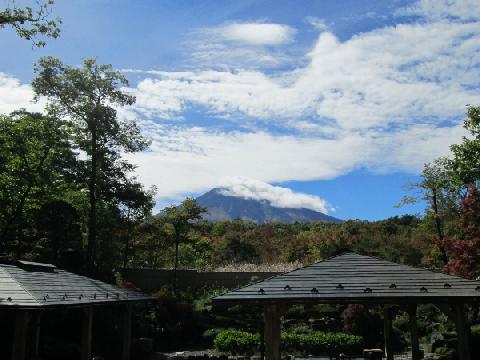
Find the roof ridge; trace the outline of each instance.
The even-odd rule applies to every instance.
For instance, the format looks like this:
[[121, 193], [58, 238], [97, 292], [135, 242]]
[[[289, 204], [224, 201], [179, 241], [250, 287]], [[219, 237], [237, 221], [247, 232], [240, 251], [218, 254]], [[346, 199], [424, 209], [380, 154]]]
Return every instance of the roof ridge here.
[[364, 254], [345, 248], [337, 251], [331, 256], [321, 260], [308, 265], [303, 266], [297, 269], [288, 272], [290, 272], [301, 269], [324, 262], [349, 253], [356, 255], [373, 259], [389, 263], [393, 265], [411, 268], [415, 270], [424, 271], [443, 275], [457, 279], [464, 280], [473, 281], [477, 281], [479, 280], [465, 278], [460, 276], [447, 273], [437, 269], [432, 269], [408, 264], [400, 263], [395, 262], [387, 259], [381, 258], [378, 256], [368, 254]]
[[[36, 296], [33, 295], [30, 291], [26, 289], [24, 285], [21, 283], [14, 277], [10, 273], [4, 266], [3, 263], [1, 267], [0, 265], [0, 269], [10, 277], [20, 288], [24, 291], [38, 304], [40, 304], [40, 303]], [[10, 266], [14, 266], [16, 265], [12, 265]]]

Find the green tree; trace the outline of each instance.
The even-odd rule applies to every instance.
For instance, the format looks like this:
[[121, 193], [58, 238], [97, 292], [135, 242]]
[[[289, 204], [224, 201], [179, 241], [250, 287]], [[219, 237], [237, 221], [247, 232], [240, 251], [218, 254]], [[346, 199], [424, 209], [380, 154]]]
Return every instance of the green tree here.
[[203, 213], [204, 213], [208, 210], [204, 207], [200, 206], [195, 199], [187, 198], [178, 206], [169, 206], [162, 210], [162, 217], [165, 223], [169, 225], [170, 229], [169, 233], [175, 245], [174, 277], [173, 288], [175, 295], [177, 292], [177, 280], [178, 254], [179, 244], [188, 240], [190, 231], [194, 228], [195, 221], [201, 219]]
[[43, 204], [36, 212], [34, 217], [35, 221], [35, 227], [37, 234], [37, 243], [41, 248], [41, 260], [52, 263], [63, 268], [77, 271], [81, 269], [83, 254], [82, 238], [80, 222], [80, 217], [77, 210], [69, 203], [64, 200], [53, 200]]
[[[51, 7], [54, 3], [54, 0], [36, 1], [36, 9], [29, 6], [21, 7], [16, 6], [15, 1], [11, 1], [8, 7], [0, 11], [0, 28], [4, 28], [8, 26], [14, 28], [20, 37], [28, 40], [32, 40], [39, 35], [45, 37], [56, 38], [59, 36], [60, 32], [59, 26], [62, 22], [60, 18], [51, 18]], [[33, 42], [35, 46], [40, 47], [45, 46], [45, 40], [37, 40]]]
[[146, 193], [141, 185], [130, 175], [135, 167], [121, 158], [121, 153], [136, 152], [146, 149], [149, 143], [142, 135], [135, 121], [119, 121], [116, 108], [133, 104], [136, 99], [123, 91], [122, 87], [128, 86], [128, 81], [120, 72], [113, 70], [112, 65], [100, 65], [91, 59], [85, 60], [82, 68], [71, 67], [52, 57], [46, 57], [39, 60], [35, 67], [37, 77], [31, 82], [37, 99], [44, 95], [49, 101], [47, 109], [50, 114], [68, 119], [73, 133], [73, 139], [80, 150], [86, 154], [87, 159], [80, 162], [79, 180], [86, 186], [89, 196], [87, 258], [87, 266], [93, 271], [96, 259], [97, 235], [97, 207], [99, 202], [109, 203], [124, 211], [131, 208], [133, 203], [147, 205], [137, 207], [143, 212], [152, 205], [152, 193]]
[[168, 235], [164, 220], [160, 217], [150, 217], [145, 221], [137, 225], [134, 230], [131, 254], [131, 260], [134, 266], [144, 268], [156, 269], [165, 266], [167, 262], [167, 257], [171, 254], [167, 251], [168, 247]]
[[39, 208], [44, 202], [60, 196], [68, 188], [67, 183], [72, 177], [76, 162], [66, 129], [66, 124], [54, 117], [47, 116], [37, 113], [30, 113], [22, 110], [8, 115], [0, 116], [0, 243], [4, 252], [7, 245], [16, 246], [17, 256], [21, 253], [22, 224], [30, 223], [35, 210]]
[[453, 160], [451, 163], [451, 167], [458, 178], [463, 184], [473, 184], [475, 181], [480, 180], [480, 106], [469, 106], [467, 110], [467, 118], [464, 122], [464, 128], [469, 132], [469, 136], [463, 137], [462, 143], [452, 145], [451, 150], [453, 154]]
[[452, 231], [456, 231], [456, 223], [459, 221], [461, 200], [466, 192], [466, 188], [458, 178], [451, 167], [451, 160], [445, 157], [441, 157], [429, 163], [426, 163], [422, 171], [422, 180], [409, 186], [419, 193], [415, 196], [407, 196], [402, 199], [401, 204], [415, 203], [420, 199], [426, 202], [428, 205], [426, 212], [425, 220], [427, 224], [431, 224], [435, 230], [440, 253], [440, 259], [443, 264], [446, 264], [448, 260], [446, 252], [441, 244], [446, 235], [451, 235]]

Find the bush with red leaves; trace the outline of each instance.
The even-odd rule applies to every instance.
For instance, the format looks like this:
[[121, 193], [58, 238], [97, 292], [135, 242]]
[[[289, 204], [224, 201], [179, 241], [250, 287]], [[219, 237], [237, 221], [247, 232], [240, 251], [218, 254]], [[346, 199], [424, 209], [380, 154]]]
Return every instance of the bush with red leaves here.
[[480, 192], [472, 185], [470, 185], [467, 194], [462, 201], [461, 213], [460, 236], [458, 239], [446, 238], [436, 243], [447, 252], [449, 259], [445, 267], [446, 271], [452, 274], [474, 279], [480, 275]]

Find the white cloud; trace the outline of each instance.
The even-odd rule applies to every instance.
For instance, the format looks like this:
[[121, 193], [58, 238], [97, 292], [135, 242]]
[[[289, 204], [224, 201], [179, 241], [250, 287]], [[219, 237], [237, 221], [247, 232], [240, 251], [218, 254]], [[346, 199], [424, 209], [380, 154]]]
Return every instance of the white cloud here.
[[151, 151], [128, 156], [138, 167], [137, 172], [140, 178], [147, 186], [157, 185], [159, 199], [180, 199], [187, 194], [199, 193], [222, 185], [223, 178], [243, 176], [269, 183], [294, 180], [301, 181], [320, 179], [331, 179], [359, 168], [366, 168], [375, 172], [405, 171], [410, 172], [419, 172], [425, 162], [446, 154], [451, 143], [460, 141], [464, 131], [460, 126], [439, 129], [432, 125], [417, 125], [396, 133], [374, 132], [347, 132], [330, 140], [313, 137], [276, 136], [263, 132], [251, 133], [229, 132], [214, 132], [199, 128], [167, 128], [157, 124], [151, 123], [146, 132], [152, 135], [153, 141]]
[[[139, 165], [139, 174], [146, 183], [159, 186], [159, 197], [179, 197], [186, 193], [200, 192], [219, 185], [221, 178], [242, 176], [268, 183], [295, 180], [331, 179], [358, 168], [364, 168], [377, 172], [405, 171], [418, 173], [424, 163], [449, 152], [449, 145], [460, 141], [465, 132], [461, 126], [466, 104], [477, 104], [480, 93], [480, 22], [467, 1], [460, 2], [421, 2], [403, 12], [422, 16], [424, 21], [385, 27], [359, 34], [342, 41], [329, 31], [322, 32], [310, 51], [297, 62], [305, 64], [288, 71], [264, 71], [253, 66], [246, 70], [241, 61], [238, 66], [221, 70], [214, 67], [195, 69], [189, 72], [150, 72], [133, 90], [138, 100], [135, 110], [150, 117], [179, 118], [190, 108], [201, 109], [213, 118], [223, 118], [244, 125], [246, 121], [254, 123], [264, 131], [238, 132], [215, 132], [204, 128], [185, 129], [180, 121], [173, 127], [164, 125], [150, 132], [154, 139], [153, 152], [135, 155], [134, 159]], [[272, 126], [286, 129], [290, 135], [272, 135], [268, 129]], [[222, 39], [224, 51], [237, 48]], [[311, 23], [324, 27], [318, 19], [310, 19]], [[249, 44], [258, 48], [261, 56], [263, 47]]]
[[314, 16], [307, 16], [305, 19], [306, 22], [311, 25], [316, 29], [322, 31], [328, 30], [330, 28], [329, 27], [323, 19], [318, 18]]
[[5, 114], [21, 108], [24, 108], [30, 111], [41, 111], [44, 107], [44, 102], [40, 102], [37, 104], [31, 103], [34, 95], [30, 86], [26, 84], [22, 84], [18, 79], [5, 73], [0, 72], [0, 114]]
[[237, 42], [249, 45], [262, 46], [272, 46], [288, 44], [293, 41], [295, 30], [288, 25], [271, 23], [233, 23], [206, 29], [203, 31], [217, 40], [232, 42]]
[[307, 208], [324, 213], [328, 213], [329, 209], [328, 205], [326, 201], [317, 196], [292, 191], [291, 189], [278, 186], [273, 186], [267, 183], [257, 180], [245, 177], [231, 177], [222, 181], [221, 193], [228, 196], [240, 197], [245, 199], [249, 199], [263, 201], [268, 201], [272, 206], [282, 208]]
[[[122, 111], [121, 116], [130, 118], [139, 114], [145, 133], [153, 139], [151, 151], [127, 156], [138, 166], [137, 173], [146, 186], [157, 185], [159, 199], [171, 199], [221, 186], [224, 178], [242, 176], [265, 183], [335, 178], [358, 168], [364, 168], [377, 172], [405, 171], [417, 173], [427, 161], [448, 153], [450, 144], [460, 141], [465, 132], [461, 126], [466, 104], [477, 104], [480, 92], [480, 27], [474, 16], [465, 17], [459, 8], [437, 7], [423, 0], [417, 4], [425, 21], [386, 27], [363, 33], [342, 41], [329, 31], [322, 32], [310, 51], [297, 62], [306, 64], [287, 71], [263, 71], [261, 66], [284, 63], [288, 60], [273, 57], [271, 47], [284, 47], [288, 40], [254, 40], [238, 35], [210, 34], [211, 44], [195, 43], [193, 61], [203, 61], [199, 68], [182, 72], [148, 71], [138, 85], [130, 89], [137, 97], [136, 106]], [[216, 131], [206, 128], [188, 128], [181, 122], [161, 122], [159, 118], [181, 120], [192, 106], [212, 117], [222, 118], [245, 125], [245, 121], [254, 122], [262, 130], [238, 131]], [[9, 111], [27, 105], [32, 93], [30, 87], [11, 77], [0, 74], [0, 111]], [[275, 135], [269, 132], [270, 124], [285, 131], [288, 135]], [[228, 64], [227, 69], [219, 70], [217, 64]], [[451, 16], [437, 15], [449, 10]], [[458, 19], [469, 19], [463, 23]]]
[[430, 20], [450, 19], [465, 20], [476, 20], [480, 19], [480, 8], [478, 0], [419, 0], [412, 5], [398, 10], [396, 14], [400, 16], [418, 16], [426, 18]]
[[240, 68], [256, 69], [266, 67], [270, 68], [291, 63], [293, 58], [289, 55], [288, 45], [293, 42], [296, 30], [287, 25], [282, 24], [257, 22], [259, 23], [229, 23], [214, 27], [202, 28], [190, 33], [189, 39], [185, 44], [191, 64], [196, 68], [224, 68], [228, 69], [242, 67]]
[[142, 81], [134, 91], [139, 98], [147, 98], [148, 102], [138, 101], [144, 111], [159, 111], [161, 116], [166, 117], [181, 113], [192, 106], [201, 106], [214, 116], [232, 119], [245, 116], [266, 121], [289, 122], [310, 118], [317, 123], [334, 122], [339, 129], [386, 128], [399, 125], [404, 126], [420, 122], [433, 123], [462, 114], [466, 104], [478, 102], [480, 79], [480, 27], [478, 23], [457, 23], [436, 22], [425, 24], [406, 24], [388, 27], [357, 35], [342, 43], [330, 32], [321, 33], [315, 45], [307, 55], [310, 64], [291, 71], [277, 72], [273, 75], [256, 70], [161, 72], [158, 77], [151, 76]]

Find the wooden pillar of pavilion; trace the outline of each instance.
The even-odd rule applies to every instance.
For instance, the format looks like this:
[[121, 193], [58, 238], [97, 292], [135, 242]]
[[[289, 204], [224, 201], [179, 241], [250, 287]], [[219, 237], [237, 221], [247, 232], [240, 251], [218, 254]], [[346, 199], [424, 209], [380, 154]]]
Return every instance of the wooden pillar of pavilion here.
[[34, 342], [34, 349], [33, 354], [35, 359], [39, 358], [40, 343], [41, 329], [41, 312], [37, 311], [35, 315], [34, 334], [35, 335]]
[[278, 304], [269, 304], [265, 305], [264, 312], [264, 328], [265, 350], [265, 356], [266, 360], [280, 360], [281, 323], [281, 315], [280, 310]]
[[390, 307], [386, 306], [384, 308], [384, 339], [385, 349], [386, 359], [389, 360], [393, 360], [394, 356], [392, 348], [392, 315]]
[[457, 336], [457, 354], [459, 359], [464, 360], [471, 360], [470, 347], [470, 326], [468, 323], [466, 316], [466, 310], [464, 304], [459, 303], [454, 305], [442, 304], [437, 304], [437, 307], [455, 324]]
[[457, 346], [458, 358], [464, 360], [471, 360], [470, 351], [470, 327], [466, 318], [466, 313], [464, 304], [455, 304], [454, 312], [455, 314], [455, 321], [457, 336]]
[[131, 338], [132, 318], [132, 314], [133, 304], [127, 304], [124, 308], [123, 314], [122, 329], [122, 360], [130, 360], [131, 354]]
[[93, 316], [93, 307], [88, 307], [83, 309], [82, 329], [81, 340], [81, 360], [91, 360], [92, 354], [92, 338]]
[[417, 304], [412, 304], [407, 307], [407, 311], [409, 318], [409, 327], [411, 339], [412, 355], [412, 360], [419, 360], [422, 358], [419, 346], [419, 341], [417, 321]]
[[21, 310], [16, 313], [15, 320], [14, 333], [12, 351], [12, 360], [25, 360], [27, 353], [27, 346], [28, 330], [30, 318], [30, 313], [26, 311]]

